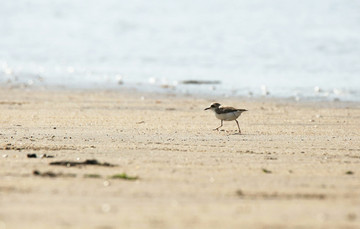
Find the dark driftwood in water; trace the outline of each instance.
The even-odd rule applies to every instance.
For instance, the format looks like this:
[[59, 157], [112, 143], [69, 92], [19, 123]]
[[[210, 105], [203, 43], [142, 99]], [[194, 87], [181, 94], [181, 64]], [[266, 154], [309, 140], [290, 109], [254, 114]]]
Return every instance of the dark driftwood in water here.
[[186, 81], [181, 81], [182, 84], [219, 84], [222, 82], [218, 81], [214, 81], [200, 80], [184, 80]]

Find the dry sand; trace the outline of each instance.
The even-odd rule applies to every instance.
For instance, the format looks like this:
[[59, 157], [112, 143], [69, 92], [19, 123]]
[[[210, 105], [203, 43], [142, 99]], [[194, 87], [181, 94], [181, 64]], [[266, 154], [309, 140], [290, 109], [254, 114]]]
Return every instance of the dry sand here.
[[[27, 90], [0, 88], [0, 229], [18, 228], [197, 228], [360, 228], [360, 113], [359, 104], [309, 102], [303, 103], [275, 100], [252, 100], [241, 98], [217, 98], [217, 102], [250, 110], [238, 118], [243, 134], [236, 134], [236, 122], [224, 122], [223, 131], [213, 131], [220, 123], [211, 112], [202, 110], [215, 100], [190, 96], [148, 94], [129, 91], [83, 91], [31, 89]], [[113, 163], [115, 167], [88, 165], [70, 167], [50, 165], [49, 163], [64, 160], [82, 162], [87, 159], [96, 159], [100, 162]], [[125, 173], [129, 176], [137, 176], [138, 180], [112, 179], [108, 176]], [[55, 158], [39, 158], [41, 154], [51, 155]], [[38, 158], [27, 158], [30, 153], [36, 153]], [[35, 169], [41, 174], [33, 175]]]

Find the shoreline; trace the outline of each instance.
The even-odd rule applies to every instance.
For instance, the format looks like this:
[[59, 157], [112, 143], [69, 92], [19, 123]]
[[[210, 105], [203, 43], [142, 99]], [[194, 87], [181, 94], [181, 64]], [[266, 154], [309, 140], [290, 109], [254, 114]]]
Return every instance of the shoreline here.
[[127, 94], [138, 94], [139, 96], [146, 95], [152, 97], [157, 96], [171, 96], [181, 98], [187, 98], [192, 97], [200, 99], [212, 99], [208, 101], [228, 100], [232, 101], [241, 100], [252, 102], [267, 102], [284, 104], [288, 103], [309, 106], [333, 107], [342, 108], [351, 107], [356, 108], [360, 108], [360, 101], [334, 100], [323, 99], [320, 97], [316, 98], [304, 98], [300, 100], [295, 100], [293, 96], [287, 97], [275, 97], [270, 95], [266, 96], [253, 96], [231, 95], [212, 94], [211, 92], [205, 93], [192, 93], [188, 92], [174, 91], [165, 88], [157, 87], [153, 88], [157, 90], [153, 91], [139, 87], [120, 85], [118, 87], [106, 88], [96, 87], [84, 88], [60, 86], [37, 86], [11, 85], [11, 86], [0, 84], [0, 89], [9, 90], [28, 90], [32, 91], [61, 92], [72, 92], [76, 93], [83, 92], [107, 92]]
[[[236, 122], [225, 122], [222, 131], [213, 131], [220, 123], [211, 112], [203, 111], [214, 99], [183, 95], [148, 93], [130, 90], [107, 90], [83, 91], [36, 89], [0, 89], [0, 127], [0, 225], [9, 228], [110, 228], [229, 228], [300, 227], [313, 228], [336, 227], [356, 228], [360, 226], [360, 198], [359, 193], [360, 107], [336, 103], [307, 103], [272, 100], [249, 100], [237, 98], [222, 98], [222, 104], [249, 109], [238, 119], [243, 135], [237, 134]], [[27, 156], [35, 153], [35, 158]]]

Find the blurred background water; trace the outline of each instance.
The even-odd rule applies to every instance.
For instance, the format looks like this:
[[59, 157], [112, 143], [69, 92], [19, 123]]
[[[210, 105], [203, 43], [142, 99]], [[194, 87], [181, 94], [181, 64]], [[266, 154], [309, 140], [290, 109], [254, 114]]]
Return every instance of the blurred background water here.
[[[222, 95], [291, 97], [295, 99], [315, 99], [360, 101], [360, 1], [356, 0], [271, 0], [136, 0], [132, 1], [116, 0], [14, 0], [8, 1], [0, 0], [0, 80], [1, 84], [29, 86], [35, 85], [60, 86], [86, 88], [108, 88], [135, 87], [146, 90], [170, 91], [192, 93], [213, 93]], [[181, 84], [183, 80], [220, 81], [220, 84]]]

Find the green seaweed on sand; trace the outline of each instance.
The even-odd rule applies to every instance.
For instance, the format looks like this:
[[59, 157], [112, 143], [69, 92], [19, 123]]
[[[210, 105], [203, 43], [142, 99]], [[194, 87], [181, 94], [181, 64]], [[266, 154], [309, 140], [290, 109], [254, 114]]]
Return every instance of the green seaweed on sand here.
[[98, 174], [84, 174], [84, 176], [82, 177], [87, 178], [101, 178], [102, 176]]
[[262, 168], [262, 171], [265, 173], [269, 173], [267, 174], [272, 173], [271, 171], [264, 168]]
[[130, 176], [125, 173], [120, 173], [122, 174], [115, 174], [109, 177], [111, 179], [118, 179], [131, 180], [135, 180], [139, 179], [138, 176]]

